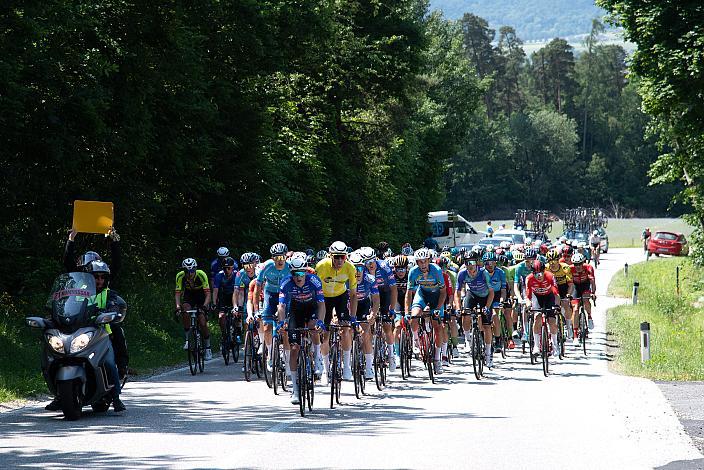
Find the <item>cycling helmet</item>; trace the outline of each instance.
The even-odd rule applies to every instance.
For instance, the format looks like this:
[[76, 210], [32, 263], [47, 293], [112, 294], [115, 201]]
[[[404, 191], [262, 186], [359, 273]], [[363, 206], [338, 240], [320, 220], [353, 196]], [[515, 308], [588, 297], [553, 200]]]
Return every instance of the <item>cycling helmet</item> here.
[[548, 246], [545, 244], [541, 244], [539, 248], [539, 252], [544, 255], [549, 251]]
[[508, 257], [502, 254], [497, 257], [497, 264], [500, 266], [505, 266], [509, 264], [509, 260]]
[[403, 255], [399, 255], [394, 257], [390, 259], [390, 265], [395, 268], [407, 268], [409, 263], [408, 258]]
[[586, 243], [582, 241], [581, 241], [577, 243], [577, 248], [580, 249], [580, 248], [582, 249], [586, 247]]
[[444, 251], [440, 253], [440, 256], [443, 257], [450, 259], [451, 259], [452, 255], [450, 251]]
[[596, 236], [600, 235], [599, 234], [598, 230], [594, 230], [592, 234], [592, 235]]
[[108, 264], [101, 260], [95, 260], [91, 262], [86, 266], [86, 271], [92, 274], [99, 273], [110, 274], [110, 270]]
[[306, 255], [306, 265], [311, 266], [309, 267], [314, 267], [316, 263], [316, 260], [314, 256], [310, 255]]
[[532, 264], [533, 271], [536, 272], [540, 272], [542, 273], [545, 269], [545, 264], [543, 261], [539, 260], [536, 259]]
[[563, 254], [566, 258], [567, 257], [572, 255], [574, 251], [572, 247], [568, 245], [566, 245], [563, 250]]
[[191, 258], [187, 258], [183, 260], [182, 264], [182, 268], [183, 268], [190, 271], [194, 271], [197, 267], [197, 263], [195, 259]]
[[220, 257], [226, 257], [230, 255], [230, 252], [228, 248], [223, 246], [217, 249], [217, 256]]
[[305, 251], [306, 256], [313, 256], [315, 253], [313, 249], [311, 248], [307, 248]]
[[414, 256], [415, 260], [427, 260], [431, 258], [431, 254], [429, 249], [425, 248], [421, 248], [417, 250], [416, 250], [414, 254]]
[[480, 245], [474, 245], [471, 249], [472, 252], [482, 255], [484, 251], [484, 248]]
[[304, 252], [293, 252], [290, 257], [289, 259], [293, 259], [296, 258], [305, 260], [307, 257], [306, 253]]
[[102, 259], [100, 255], [96, 252], [92, 251], [86, 251], [79, 259], [76, 267], [82, 268], [87, 270], [90, 263], [94, 261], [101, 261]]
[[359, 251], [355, 251], [349, 254], [349, 260], [353, 265], [358, 266], [363, 266], [365, 263], [362, 255]]
[[255, 253], [251, 253], [252, 257], [252, 262], [255, 263], [261, 263], [261, 257], [259, 254]]
[[377, 256], [382, 257], [384, 256], [386, 252], [391, 249], [390, 248], [388, 242], [384, 241], [381, 241], [377, 246]]
[[387, 259], [392, 257], [394, 256], [393, 251], [389, 248], [383, 253], [382, 257], [383, 259]]
[[548, 261], [558, 260], [560, 258], [560, 254], [557, 249], [552, 249], [547, 253], [547, 257]]
[[374, 249], [370, 247], [361, 247], [358, 251], [361, 255], [363, 260], [365, 263], [376, 259], [376, 253]]
[[452, 247], [450, 250], [451, 255], [455, 256], [456, 255], [460, 252], [459, 251], [456, 247]]
[[494, 252], [495, 250], [495, 246], [492, 244], [488, 244], [487, 246], [486, 244], [485, 251], [488, 252]]
[[495, 253], [491, 251], [486, 253], [482, 256], [482, 261], [484, 262], [493, 261], [497, 261], [497, 257]]
[[505, 250], [503, 248], [499, 248], [495, 250], [495, 252], [497, 257], [505, 254]]
[[255, 262], [254, 259], [254, 253], [250, 252], [246, 252], [241, 255], [240, 262], [242, 265], [251, 264]]
[[305, 268], [306, 264], [305, 253], [303, 253], [305, 257], [296, 256], [291, 258], [289, 262], [290, 268], [292, 271], [295, 270], [301, 270]]
[[287, 246], [285, 244], [281, 243], [276, 243], [270, 247], [270, 254], [273, 256], [285, 256], [288, 250]]
[[525, 251], [525, 258], [537, 258], [537, 251], [533, 248], [527, 248]]
[[408, 262], [408, 268], [409, 270], [416, 266], [416, 264], [415, 257], [411, 256], [409, 256], [408, 258], [407, 256]]
[[435, 259], [435, 264], [436, 264], [442, 268], [444, 268], [448, 267], [449, 263], [449, 259], [445, 257], [441, 256]]
[[331, 255], [344, 255], [348, 254], [348, 247], [344, 242], [340, 241], [335, 241], [330, 245], [329, 250], [328, 250]]
[[441, 251], [444, 252], [449, 251], [450, 248], [449, 245], [443, 245]]
[[464, 261], [479, 261], [480, 259], [480, 254], [474, 251], [469, 251], [464, 253]]
[[233, 258], [228, 256], [223, 261], [222, 266], [225, 267], [232, 267], [234, 268], [236, 264], [234, 259]]
[[560, 236], [558, 241], [561, 243], [565, 243], [567, 240], [568, 239], [564, 236]]
[[324, 250], [321, 250], [317, 252], [315, 257], [317, 261], [320, 261], [328, 257], [328, 252]]
[[518, 262], [522, 262], [525, 258], [525, 257], [524, 253], [518, 250], [517, 250], [513, 252], [513, 257], [514, 261]]
[[571, 258], [572, 263], [576, 265], [577, 264], [581, 264], [585, 262], [586, 260], [585, 256], [583, 254], [579, 253], [575, 253]]
[[403, 245], [401, 249], [401, 254], [405, 256], [411, 256], [414, 254], [412, 246], [408, 243], [407, 243]]

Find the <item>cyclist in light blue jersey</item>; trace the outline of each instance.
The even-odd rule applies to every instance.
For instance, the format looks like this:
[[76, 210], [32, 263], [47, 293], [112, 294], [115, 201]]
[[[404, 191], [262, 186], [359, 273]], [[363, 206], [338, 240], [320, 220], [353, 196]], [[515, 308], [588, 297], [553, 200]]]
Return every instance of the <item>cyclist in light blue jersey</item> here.
[[[411, 313], [411, 324], [414, 340], [414, 352], [419, 351], [418, 338], [419, 321], [417, 317], [421, 314], [426, 307], [430, 310], [438, 310], [440, 320], [444, 315], [444, 306], [447, 293], [444, 277], [441, 268], [434, 264], [430, 263], [431, 253], [427, 248], [421, 248], [414, 253], [416, 265], [409, 273], [406, 297], [406, 314]], [[430, 319], [435, 333], [435, 353], [434, 362], [436, 373], [442, 373], [442, 365], [440, 359], [442, 345], [441, 322], [436, 319]]]
[[[273, 258], [263, 263], [256, 279], [256, 285], [254, 293], [254, 302], [252, 315], [248, 315], [247, 322], [254, 321], [254, 316], [261, 316], [262, 322], [260, 322], [260, 336], [263, 337], [268, 351], [268, 355], [267, 368], [271, 371], [273, 366], [272, 359], [272, 328], [275, 321], [275, 317], [279, 300], [279, 293], [281, 281], [291, 273], [289, 265], [286, 260], [287, 247], [282, 243], [276, 243], [271, 247], [270, 252]], [[264, 299], [263, 312], [258, 311], [259, 306], [257, 300], [259, 297], [263, 287], [264, 293]]]

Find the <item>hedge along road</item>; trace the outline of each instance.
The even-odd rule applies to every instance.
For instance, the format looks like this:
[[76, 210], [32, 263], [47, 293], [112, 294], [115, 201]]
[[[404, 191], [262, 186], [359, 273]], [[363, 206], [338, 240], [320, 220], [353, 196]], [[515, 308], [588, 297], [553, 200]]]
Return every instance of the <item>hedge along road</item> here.
[[444, 460], [461, 458], [471, 468], [684, 468], [704, 466], [704, 462], [656, 385], [649, 380], [615, 375], [608, 371], [604, 329], [606, 309], [618, 301], [604, 297], [609, 278], [627, 262], [631, 264], [643, 256], [639, 249], [615, 249], [604, 256], [597, 274], [599, 298], [588, 358], [569, 345], [569, 357], [563, 361], [554, 360], [550, 378], [543, 377], [540, 365], [531, 366], [528, 358], [514, 349], [505, 362], [497, 357], [496, 366], [480, 383], [474, 379], [470, 362], [463, 358], [431, 385], [416, 363], [415, 378], [405, 383], [396, 373], [384, 393], [368, 387], [369, 395], [360, 401], [353, 396], [353, 383], [343, 383], [342, 405], [330, 411], [328, 388], [317, 387], [314, 411], [302, 419], [287, 395], [275, 397], [262, 381], [244, 383], [240, 365], [224, 367], [221, 357], [207, 363], [205, 373], [193, 377], [183, 368], [142, 382], [129, 383], [122, 397], [129, 410], [123, 415], [86, 413], [80, 422], [67, 422], [36, 404], [0, 415], [0, 466], [83, 467], [118, 466], [188, 468], [192, 467], [311, 468], [333, 467], [380, 468], [435, 468]]

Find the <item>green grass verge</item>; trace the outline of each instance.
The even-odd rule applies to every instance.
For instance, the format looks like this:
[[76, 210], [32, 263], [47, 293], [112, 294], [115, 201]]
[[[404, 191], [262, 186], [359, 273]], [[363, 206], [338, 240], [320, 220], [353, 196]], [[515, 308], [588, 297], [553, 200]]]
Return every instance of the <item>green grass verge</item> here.
[[[119, 289], [119, 293], [124, 296], [128, 304], [128, 314], [124, 324], [130, 355], [130, 367], [139, 375], [148, 374], [161, 367], [176, 365], [185, 362], [186, 356], [182, 349], [183, 341], [183, 331], [181, 325], [173, 319], [173, 293], [170, 279], [161, 281], [157, 287], [144, 283], [139, 283]], [[0, 299], [0, 358], [0, 402], [18, 399], [48, 392], [40, 370], [41, 337], [39, 332], [24, 326], [24, 317], [29, 316], [43, 316], [43, 304], [45, 299], [42, 295], [31, 299], [18, 299], [4, 294]], [[218, 339], [220, 334], [217, 322], [210, 320], [211, 336]], [[219, 341], [212, 341], [214, 350], [219, 349]]]
[[[704, 280], [700, 272], [689, 258], [670, 258], [656, 259], [630, 266], [628, 279], [621, 271], [615, 275], [609, 287], [610, 295], [630, 297], [634, 280], [640, 282], [638, 305], [623, 305], [612, 309], [608, 312], [607, 327], [611, 339], [615, 340], [618, 346], [615, 350], [613, 369], [620, 373], [660, 380], [704, 380], [704, 312], [698, 301], [704, 294]], [[649, 322], [651, 331], [651, 360], [642, 366], [640, 358], [640, 324], [643, 320]], [[680, 276], [681, 296], [676, 296], [675, 271], [677, 265], [681, 266]]]
[[[641, 247], [640, 237], [642, 232], [645, 227], [649, 227], [653, 233], [658, 230], [664, 230], [680, 232], [689, 237], [694, 228], [686, 223], [682, 218], [633, 218], [631, 219], [610, 219], [606, 228], [609, 239], [610, 247], [616, 248], [637, 247]], [[560, 222], [553, 224], [553, 229], [548, 235], [552, 238], [558, 238], [563, 232], [563, 224]], [[503, 222], [507, 228], [513, 228], [513, 219], [509, 220], [492, 220], [492, 225], [496, 231]], [[479, 231], [484, 231], [486, 227], [486, 220], [470, 223]]]

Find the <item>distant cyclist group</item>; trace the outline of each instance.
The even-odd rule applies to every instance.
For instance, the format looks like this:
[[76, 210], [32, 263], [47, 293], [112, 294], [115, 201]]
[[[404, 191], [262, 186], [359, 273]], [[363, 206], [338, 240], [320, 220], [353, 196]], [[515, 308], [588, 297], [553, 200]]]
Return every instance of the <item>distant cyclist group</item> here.
[[282, 242], [270, 246], [270, 260], [250, 251], [241, 255], [238, 263], [226, 247], [220, 247], [207, 272], [199, 268], [195, 258], [185, 258], [175, 280], [175, 309], [183, 324], [185, 343], [194, 374], [213, 355], [207, 314], [216, 312], [222, 334], [220, 348], [227, 364], [231, 355], [238, 361], [240, 346], [244, 345], [243, 369], [248, 380], [253, 373], [266, 375], [268, 385], [285, 389], [290, 381], [291, 401], [303, 410], [306, 399], [310, 408], [316, 381], [332, 387], [331, 396], [339, 394], [340, 381], [355, 381], [355, 391], [363, 390], [365, 381], [376, 379], [378, 386], [400, 366], [404, 379], [410, 374], [411, 359], [421, 360], [432, 380], [460, 356], [459, 346], [472, 358], [478, 380], [484, 367], [494, 368], [494, 355], [499, 351], [503, 357], [520, 342], [523, 350], [527, 348], [532, 362], [541, 356], [547, 376], [550, 356], [563, 357], [567, 341], [585, 349], [589, 329], [593, 328], [591, 309], [596, 289], [590, 250], [584, 242], [574, 246], [564, 238], [553, 244], [541, 242], [525, 245], [502, 241], [496, 245], [476, 245], [470, 248], [423, 246], [415, 250], [407, 242], [396, 255], [384, 241], [374, 248], [368, 246], [354, 249], [337, 240], [325, 250], [292, 251]]

